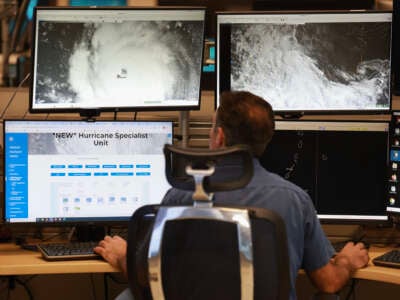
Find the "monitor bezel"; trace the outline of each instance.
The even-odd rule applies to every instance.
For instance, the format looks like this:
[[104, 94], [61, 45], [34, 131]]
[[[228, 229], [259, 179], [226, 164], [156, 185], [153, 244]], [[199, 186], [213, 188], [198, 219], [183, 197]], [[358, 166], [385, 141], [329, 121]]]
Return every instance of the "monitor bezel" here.
[[[214, 109], [217, 109], [219, 105], [219, 98], [221, 93], [225, 91], [220, 88], [220, 77], [221, 75], [219, 58], [220, 54], [219, 39], [220, 41], [220, 29], [219, 16], [232, 16], [239, 15], [243, 16], [260, 15], [284, 15], [307, 14], [311, 15], [322, 14], [387, 14], [392, 16], [390, 23], [390, 34], [391, 38], [390, 43], [390, 65], [392, 68], [393, 60], [392, 46], [393, 44], [393, 12], [389, 10], [284, 10], [280, 11], [274, 10], [258, 10], [254, 11], [217, 12], [216, 21], [217, 30], [216, 28], [217, 35], [215, 45], [216, 49], [215, 66], [216, 64], [215, 70], [216, 74], [215, 78], [216, 82], [215, 84], [214, 105]], [[388, 108], [382, 109], [378, 109], [358, 110], [354, 109], [342, 110], [312, 110], [308, 109], [304, 110], [278, 110], [274, 109], [274, 113], [286, 119], [297, 119], [305, 115], [370, 115], [389, 114], [392, 109], [393, 102], [392, 98], [393, 94], [392, 72], [390, 72], [389, 79], [389, 99]]]
[[[390, 165], [395, 161], [392, 161], [391, 156], [391, 152], [394, 148], [395, 150], [393, 143], [392, 143], [395, 137], [394, 130], [395, 130], [394, 119], [396, 118], [400, 118], [400, 110], [393, 110], [392, 112], [390, 124], [392, 126], [390, 129], [391, 136], [389, 136], [389, 160], [388, 175], [388, 181], [389, 183], [387, 197], [389, 198], [393, 195], [390, 191], [389, 187], [391, 182], [392, 184], [393, 182], [390, 178], [390, 174], [392, 174], [393, 168], [392, 170]], [[396, 218], [400, 216], [400, 207], [398, 206], [391, 206], [389, 202], [391, 200], [387, 199], [385, 203], [386, 207], [386, 212], [388, 213], [390, 217], [394, 217]], [[395, 193], [394, 195], [400, 197], [400, 193]]]
[[[355, 215], [351, 214], [347, 215], [343, 214], [320, 214], [314, 204], [317, 199], [311, 199], [315, 208], [318, 219], [323, 224], [349, 224], [366, 225], [370, 224], [389, 225], [391, 220], [386, 209], [386, 196], [385, 192], [382, 196], [383, 205], [382, 206], [382, 214], [378, 215]], [[304, 119], [296, 120], [276, 119], [275, 123], [283, 122], [296, 124], [300, 122], [309, 124], [316, 123], [335, 123], [342, 124], [346, 123], [351, 124], [382, 124], [387, 125], [387, 137], [386, 160], [386, 169], [388, 168], [389, 160], [389, 146], [390, 120], [364, 119], [357, 120], [339, 119]], [[275, 127], [275, 131], [284, 130], [290, 130], [288, 129], [278, 129], [279, 125]], [[386, 177], [381, 181], [387, 183]], [[291, 130], [302, 130], [300, 129], [292, 128]], [[318, 129], [309, 129], [311, 131]]]
[[284, 1], [274, 0], [253, 0], [253, 10], [297, 10], [304, 9], [308, 10], [315, 9], [322, 10], [320, 9], [333, 10], [356, 9], [358, 10], [363, 9], [374, 9], [375, 0], [366, 0], [368, 1], [358, 0], [343, 1], [333, 0], [324, 1], [312, 0], [293, 1], [288, 0]]
[[[126, 225], [134, 212], [128, 216], [111, 217], [91, 218], [73, 218], [63, 221], [54, 220], [56, 221], [45, 221], [41, 222], [37, 220], [30, 222], [26, 221], [14, 222], [7, 221], [6, 216], [6, 173], [5, 152], [3, 158], [3, 164], [2, 168], [3, 176], [2, 181], [4, 189], [3, 191], [2, 210], [2, 223], [8, 226], [40, 226], [44, 227], [73, 226], [83, 225], [84, 226], [88, 225], [103, 226]], [[173, 145], [175, 136], [174, 131], [176, 125], [174, 120], [170, 120], [97, 120], [96, 121], [77, 119], [48, 119], [44, 120], [40, 119], [20, 119], [10, 118], [8, 119], [4, 119], [2, 123], [2, 131], [3, 135], [2, 139], [3, 145], [5, 145], [6, 133], [6, 123], [15, 121], [22, 122], [63, 122], [93, 123], [97, 122], [102, 123], [169, 123], [171, 127], [171, 131], [172, 135], [171, 139]], [[162, 199], [160, 199], [161, 204]]]
[[152, 106], [129, 106], [117, 107], [109, 106], [104, 107], [102, 106], [84, 107], [82, 108], [78, 107], [68, 108], [70, 107], [50, 108], [34, 108], [33, 89], [36, 79], [35, 75], [36, 55], [35, 56], [36, 41], [35, 37], [37, 28], [37, 12], [40, 11], [81, 11], [93, 10], [100, 11], [166, 11], [204, 11], [204, 19], [206, 9], [203, 7], [185, 7], [181, 6], [177, 7], [147, 7], [143, 6], [139, 7], [109, 6], [98, 6], [94, 7], [84, 6], [60, 6], [56, 7], [44, 6], [37, 6], [34, 10], [33, 18], [31, 55], [32, 59], [31, 70], [31, 75], [32, 73], [29, 89], [29, 112], [33, 114], [38, 113], [78, 113], [85, 114], [88, 110], [91, 115], [92, 110], [100, 113], [103, 112], [128, 112], [151, 111], [179, 111], [200, 110], [201, 102], [201, 84], [203, 75], [202, 72], [204, 62], [205, 20], [203, 22], [203, 32], [202, 39], [203, 43], [201, 47], [201, 62], [199, 66], [199, 83], [198, 100], [196, 105], [168, 106], [164, 105]]

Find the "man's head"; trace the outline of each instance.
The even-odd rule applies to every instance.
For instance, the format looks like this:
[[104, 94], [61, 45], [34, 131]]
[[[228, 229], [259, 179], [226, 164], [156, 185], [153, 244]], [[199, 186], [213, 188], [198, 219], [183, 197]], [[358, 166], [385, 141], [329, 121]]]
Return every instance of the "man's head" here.
[[262, 155], [267, 145], [272, 138], [275, 126], [274, 117], [271, 105], [266, 101], [260, 97], [245, 91], [238, 91], [234, 92], [225, 92], [220, 95], [220, 104], [214, 117], [212, 129], [210, 131], [210, 148], [212, 149], [239, 144], [245, 144], [250, 146], [254, 156], [259, 157]]

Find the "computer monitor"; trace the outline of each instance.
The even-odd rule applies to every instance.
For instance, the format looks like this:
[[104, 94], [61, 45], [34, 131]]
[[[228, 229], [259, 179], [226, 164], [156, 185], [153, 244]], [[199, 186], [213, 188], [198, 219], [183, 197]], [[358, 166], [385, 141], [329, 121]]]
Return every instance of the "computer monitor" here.
[[216, 105], [219, 106], [219, 93], [228, 90], [248, 90], [268, 100], [276, 113], [284, 114], [325, 113], [388, 113], [391, 106], [391, 27], [392, 13], [376, 11], [356, 12], [335, 12], [316, 12], [222, 13], [217, 15], [217, 86]]
[[195, 110], [200, 108], [200, 85], [202, 66], [205, 9], [201, 9], [109, 7], [96, 8], [88, 7], [43, 7], [35, 9], [34, 22], [34, 40], [32, 50], [33, 63], [30, 99], [30, 112], [75, 112], [85, 110], [114, 111], [169, 110]]
[[336, 10], [355, 9], [373, 9], [375, 6], [375, 0], [314, 0], [253, 0], [253, 8], [256, 10], [308, 10], [312, 9], [321, 10], [331, 10], [338, 9]]
[[252, 10], [252, 0], [178, 0], [158, 0], [158, 6], [186, 6], [193, 7], [200, 6], [206, 8], [205, 27], [205, 47], [203, 65], [203, 70], [201, 86], [202, 90], [210, 90], [215, 91], [216, 82], [215, 71], [215, 50], [216, 28], [216, 11], [235, 11]]
[[127, 0], [69, 0], [69, 5], [72, 6], [123, 6], [127, 5]]
[[388, 194], [386, 204], [387, 208], [387, 212], [392, 215], [400, 216], [400, 156], [400, 111], [397, 110], [392, 112], [389, 143], [390, 145], [390, 161], [389, 165], [388, 188]]
[[388, 3], [392, 3], [393, 11], [393, 36], [392, 60], [393, 82], [393, 94], [400, 95], [400, 2], [397, 0]]
[[277, 120], [276, 125], [276, 130], [271, 142], [260, 160], [262, 165], [269, 171], [276, 173], [298, 185], [308, 193], [313, 201], [318, 216], [324, 223], [359, 223], [370, 222], [385, 223], [388, 219], [386, 211], [387, 179], [389, 129], [389, 121], [329, 121], [299, 120], [287, 121]]
[[253, 0], [158, 0], [158, 6], [188, 6], [193, 7], [200, 6], [206, 8], [206, 24], [205, 28], [206, 32], [206, 37], [215, 39], [216, 35], [216, 12], [223, 11], [248, 11], [252, 9], [252, 4]]
[[163, 150], [164, 144], [171, 144], [173, 139], [173, 124], [169, 121], [98, 121], [94, 122], [50, 120], [46, 121], [4, 120], [4, 186], [5, 190], [4, 217], [6, 223], [69, 224], [100, 222], [105, 223], [127, 221], [135, 210], [142, 205], [160, 203], [169, 186], [166, 179]]

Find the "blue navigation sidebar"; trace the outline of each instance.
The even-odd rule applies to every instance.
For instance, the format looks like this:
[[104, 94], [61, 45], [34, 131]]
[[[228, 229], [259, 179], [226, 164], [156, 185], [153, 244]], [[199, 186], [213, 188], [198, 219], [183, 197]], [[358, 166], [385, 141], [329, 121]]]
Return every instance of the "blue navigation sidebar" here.
[[5, 141], [4, 150], [6, 168], [5, 181], [5, 199], [6, 197], [5, 205], [6, 219], [15, 218], [28, 218], [28, 138], [28, 134], [24, 133], [7, 133]]

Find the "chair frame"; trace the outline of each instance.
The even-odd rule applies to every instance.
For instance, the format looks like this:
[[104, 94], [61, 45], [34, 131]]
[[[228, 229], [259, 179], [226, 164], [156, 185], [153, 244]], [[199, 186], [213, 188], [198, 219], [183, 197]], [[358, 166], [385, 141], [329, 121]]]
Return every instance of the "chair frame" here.
[[[147, 269], [147, 277], [146, 270], [138, 268], [136, 255], [128, 255], [127, 258], [129, 283], [132, 288], [137, 299], [147, 299], [149, 291], [152, 299], [164, 300], [165, 296], [162, 281], [162, 246], [164, 231], [168, 221], [195, 219], [218, 221], [236, 224], [241, 284], [241, 300], [253, 300], [255, 292], [254, 277], [254, 263], [253, 242], [251, 218], [255, 217], [268, 219], [276, 225], [277, 244], [287, 250], [286, 229], [282, 219], [272, 211], [260, 208], [225, 206], [213, 206], [213, 192], [236, 189], [246, 185], [252, 177], [253, 171], [252, 159], [247, 147], [239, 146], [212, 152], [198, 151], [190, 151], [176, 148], [170, 145], [166, 145], [164, 151], [166, 158], [166, 172], [167, 178], [171, 185], [186, 190], [194, 190], [193, 197], [193, 206], [172, 206], [150, 205], [142, 207], [133, 214], [129, 226], [128, 253], [135, 253], [138, 249], [135, 243], [140, 235], [139, 232], [141, 216], [149, 215], [155, 217], [154, 222], [150, 229], [151, 236], [147, 235], [148, 247], [141, 247], [139, 253], [147, 253]], [[216, 162], [219, 157], [231, 153], [241, 153], [244, 161], [245, 172], [239, 180], [214, 184], [206, 179], [214, 174]], [[202, 168], [193, 169], [191, 165], [186, 165], [186, 174], [192, 177], [192, 184], [188, 185], [174, 179], [171, 172], [172, 152], [189, 158], [194, 161], [199, 161], [203, 162]], [[279, 272], [279, 299], [287, 299], [289, 294], [289, 276], [288, 253], [280, 250], [279, 264], [284, 267]], [[139, 290], [148, 282], [149, 289], [143, 294]]]
[[162, 284], [161, 275], [161, 253], [162, 237], [166, 222], [172, 220], [195, 219], [204, 219], [221, 221], [235, 223], [237, 227], [238, 239], [238, 248], [240, 256], [241, 294], [241, 299], [246, 300], [252, 300], [254, 288], [253, 271], [253, 257], [252, 236], [250, 220], [247, 209], [240, 209], [221, 207], [160, 207], [157, 214], [150, 242], [148, 259], [149, 265], [149, 280], [150, 286], [154, 299], [165, 300]]

